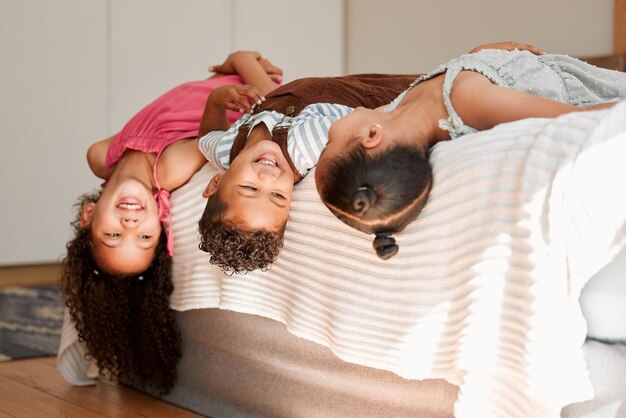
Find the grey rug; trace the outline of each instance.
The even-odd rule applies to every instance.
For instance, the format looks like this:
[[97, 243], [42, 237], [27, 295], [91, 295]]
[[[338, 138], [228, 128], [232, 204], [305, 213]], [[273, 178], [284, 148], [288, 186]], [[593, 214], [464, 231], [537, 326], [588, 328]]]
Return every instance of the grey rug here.
[[55, 355], [58, 349], [63, 318], [64, 306], [61, 300], [58, 286], [54, 285], [35, 287], [14, 287], [0, 288], [0, 361]]

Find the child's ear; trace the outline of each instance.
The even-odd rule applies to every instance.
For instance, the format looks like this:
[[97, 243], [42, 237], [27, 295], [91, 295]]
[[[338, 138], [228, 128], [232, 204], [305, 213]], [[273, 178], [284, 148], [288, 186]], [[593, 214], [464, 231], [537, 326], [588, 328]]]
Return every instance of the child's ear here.
[[218, 189], [221, 180], [221, 176], [220, 174], [216, 174], [209, 182], [205, 188], [202, 194], [203, 198], [207, 198], [213, 195]]
[[81, 209], [80, 217], [79, 222], [81, 228], [85, 228], [90, 226], [93, 217], [93, 213], [96, 205], [94, 202], [90, 202], [83, 205]]
[[381, 125], [377, 124], [370, 125], [370, 127], [366, 136], [362, 138], [361, 143], [362, 147], [367, 149], [374, 148], [379, 145], [382, 141], [382, 131], [383, 129]]

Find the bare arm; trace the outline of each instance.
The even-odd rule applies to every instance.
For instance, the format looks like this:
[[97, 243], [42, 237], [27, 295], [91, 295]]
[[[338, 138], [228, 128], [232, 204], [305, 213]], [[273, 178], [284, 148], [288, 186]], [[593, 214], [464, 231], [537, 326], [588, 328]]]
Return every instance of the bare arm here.
[[164, 189], [172, 191], [186, 183], [207, 161], [198, 148], [198, 139], [213, 130], [227, 130], [230, 126], [226, 113], [227, 109], [243, 112], [252, 110], [252, 103], [260, 103], [263, 98], [255, 87], [247, 85], [224, 85], [213, 90], [207, 100], [197, 139], [193, 139], [178, 141], [166, 148], [158, 168], [158, 177], [162, 180], [161, 184]]
[[282, 81], [282, 70], [272, 64], [269, 60], [262, 58], [259, 53], [250, 51], [239, 51], [229, 55], [223, 63], [209, 68], [219, 74], [237, 74], [242, 78], [245, 84], [255, 87], [263, 96], [277, 87], [276, 84]]
[[509, 50], [509, 51], [517, 49], [518, 50], [526, 50], [531, 52], [537, 55], [542, 55], [546, 53], [539, 48], [529, 44], [513, 41], [506, 41], [504, 42], [500, 42], [484, 44], [478, 46], [469, 51], [469, 53], [474, 53], [484, 49], [494, 49]]
[[106, 157], [108, 150], [109, 145], [111, 141], [115, 136], [99, 141], [95, 143], [90, 146], [87, 152], [87, 160], [90, 168], [93, 173], [98, 177], [104, 179], [106, 178], [106, 170], [105, 165], [106, 161]]
[[160, 180], [160, 186], [169, 191], [172, 191], [184, 185], [206, 162], [205, 158], [198, 147], [198, 138], [177, 141], [169, 146], [165, 149], [157, 167], [157, 176]]
[[241, 112], [252, 112], [252, 108], [254, 104], [260, 104], [264, 99], [257, 89], [248, 85], [224, 85], [213, 90], [207, 99], [198, 134], [199, 138], [214, 130], [224, 131], [229, 129], [230, 123], [227, 117], [227, 110], [231, 110]]
[[[223, 86], [216, 88], [208, 97], [200, 124], [198, 137], [204, 136], [208, 132], [215, 130], [227, 130], [230, 125], [226, 113], [228, 109], [242, 112], [251, 110], [253, 104], [259, 103], [264, 99], [264, 95], [275, 88], [282, 79], [282, 70], [274, 66], [267, 60], [262, 58], [259, 53], [247, 51], [241, 51], [230, 54], [222, 64], [210, 67], [217, 75], [237, 74], [249, 85]], [[166, 148], [157, 168], [162, 187], [171, 191], [176, 189], [186, 183], [207, 161], [198, 148], [198, 138], [178, 141]]]
[[282, 81], [282, 71], [268, 60], [261, 57], [257, 52], [240, 51], [229, 55], [223, 64], [209, 68], [220, 74], [239, 74], [247, 85], [241, 86], [223, 86], [215, 89], [207, 99], [201, 122], [198, 136], [201, 137], [214, 130], [227, 130], [230, 126], [226, 113], [228, 109], [241, 112], [249, 112], [254, 104], [261, 103], [265, 95], [277, 87], [276, 83]]
[[469, 71], [463, 71], [456, 79], [452, 89], [451, 96], [452, 104], [463, 121], [468, 125], [480, 130], [489, 129], [498, 124], [533, 117], [556, 117], [570, 112], [594, 110], [612, 107], [616, 103], [604, 103], [591, 106], [579, 107], [547, 99], [493, 84], [485, 77], [477, 73]]

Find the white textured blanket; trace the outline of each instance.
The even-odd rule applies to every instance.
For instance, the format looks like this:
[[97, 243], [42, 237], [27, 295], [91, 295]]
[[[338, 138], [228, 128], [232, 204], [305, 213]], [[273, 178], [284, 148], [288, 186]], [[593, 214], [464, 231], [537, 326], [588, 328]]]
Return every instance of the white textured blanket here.
[[[460, 387], [455, 413], [459, 418], [558, 416], [563, 406], [593, 397], [582, 351], [586, 328], [578, 303], [579, 292], [590, 276], [612, 259], [626, 241], [626, 199], [623, 183], [626, 178], [626, 102], [609, 110], [571, 114], [555, 119], [531, 119], [499, 126], [494, 129], [436, 145], [430, 154], [436, 178], [429, 202], [418, 219], [397, 238], [401, 252], [386, 262], [377, 258], [371, 246], [372, 238], [349, 228], [332, 216], [317, 197], [312, 174], [296, 187], [283, 252], [270, 271], [228, 276], [208, 264], [208, 256], [198, 249], [197, 222], [205, 205], [200, 193], [215, 169], [207, 165], [186, 185], [172, 194], [175, 249], [174, 267], [175, 289], [170, 305], [177, 310], [214, 307], [264, 316], [284, 323], [292, 333], [330, 348], [342, 360], [391, 371], [408, 379], [443, 378]], [[73, 326], [65, 323], [58, 365], [67, 379], [76, 384], [88, 384]]]

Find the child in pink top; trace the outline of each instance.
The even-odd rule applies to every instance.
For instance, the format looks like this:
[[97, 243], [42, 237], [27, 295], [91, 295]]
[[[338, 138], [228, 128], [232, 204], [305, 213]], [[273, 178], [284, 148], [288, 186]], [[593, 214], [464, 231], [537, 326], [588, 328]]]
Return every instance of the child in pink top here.
[[[274, 88], [275, 84], [262, 65], [266, 61], [268, 71], [276, 71], [266, 60], [261, 62], [255, 54], [242, 52], [231, 55], [219, 69], [235, 73], [204, 80], [185, 83], [167, 92], [136, 114], [117, 135], [92, 145], [88, 152], [88, 162], [95, 175], [107, 180], [102, 199], [111, 192], [111, 185], [117, 186], [120, 171], [123, 181], [138, 180], [134, 190], [130, 185], [119, 190], [110, 206], [109, 214], [113, 219], [106, 220], [97, 204], [87, 204], [82, 211], [81, 222], [91, 227], [96, 262], [104, 269], [112, 273], [125, 274], [143, 271], [148, 266], [160, 234], [160, 219], [169, 237], [169, 192], [183, 185], [206, 161], [196, 145], [207, 97], [218, 86], [251, 84], [246, 88], [242, 88], [241, 102], [231, 107], [241, 111], [247, 110], [266, 93]], [[228, 119], [234, 122], [241, 114], [229, 110]], [[168, 240], [168, 251], [172, 256], [171, 236]], [[125, 251], [115, 251], [121, 246]]]
[[[112, 138], [108, 146], [105, 162], [105, 178], [109, 177], [114, 166], [124, 155], [129, 150], [140, 151], [144, 153], [154, 154], [153, 170], [152, 174], [155, 190], [154, 197], [157, 203], [159, 218], [167, 235], [167, 247], [169, 255], [173, 256], [173, 245], [169, 223], [171, 218], [169, 199], [169, 191], [160, 186], [157, 168], [161, 155], [166, 148], [176, 142], [184, 139], [197, 138], [204, 107], [208, 96], [215, 88], [226, 85], [244, 85], [244, 80], [238, 75], [234, 74], [197, 81], [188, 82], [178, 86], [167, 92], [145, 107], [130, 120], [119, 133]], [[230, 110], [226, 114], [231, 123], [239, 118], [241, 113]]]
[[67, 255], [63, 262], [62, 285], [66, 304], [81, 339], [100, 368], [137, 386], [164, 392], [172, 388], [175, 377], [176, 364], [180, 356], [180, 338], [169, 305], [169, 296], [173, 289], [171, 278], [171, 256], [173, 251], [171, 239], [169, 193], [187, 182], [206, 161], [198, 146], [198, 134], [205, 134], [209, 110], [205, 106], [210, 92], [220, 86], [231, 85], [230, 93], [223, 97], [223, 108], [230, 110], [227, 117], [232, 122], [258, 102], [281, 81], [282, 71], [256, 53], [244, 51], [231, 54], [223, 64], [210, 68], [217, 74], [207, 80], [188, 82], [170, 90], [137, 113], [116, 136], [94, 143], [88, 150], [87, 159], [93, 173], [106, 181], [99, 193], [80, 197], [78, 218], [73, 224], [76, 235], [67, 245]]

